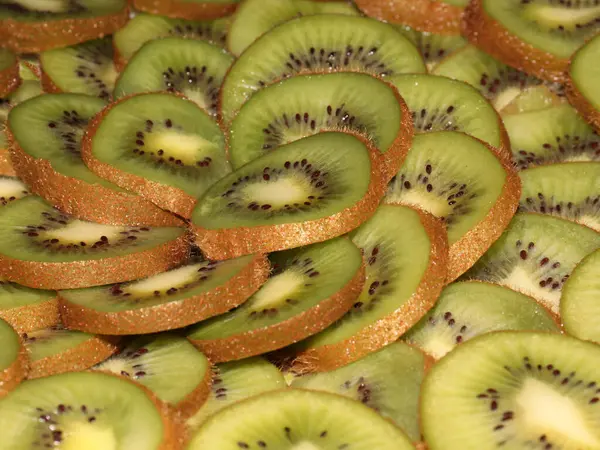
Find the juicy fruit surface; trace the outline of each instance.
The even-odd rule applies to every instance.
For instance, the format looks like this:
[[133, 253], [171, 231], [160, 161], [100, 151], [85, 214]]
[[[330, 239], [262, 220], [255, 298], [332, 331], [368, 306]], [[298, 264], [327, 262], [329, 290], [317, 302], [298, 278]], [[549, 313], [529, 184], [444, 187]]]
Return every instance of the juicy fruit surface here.
[[93, 335], [76, 331], [68, 330], [59, 325], [49, 328], [30, 332], [23, 334], [24, 344], [28, 351], [30, 357], [33, 362], [48, 358], [56, 357], [65, 351], [73, 349], [91, 339], [96, 337]]
[[4, 0], [0, 2], [0, 19], [10, 19], [18, 21], [31, 22], [61, 20], [76, 17], [90, 17], [107, 15], [122, 11], [127, 5], [126, 0], [49, 0], [41, 2], [34, 0]]
[[597, 64], [593, 63], [600, 58], [600, 36], [590, 40], [590, 41], [576, 53], [571, 62], [570, 71], [571, 80], [577, 88], [584, 96], [588, 102], [594, 106], [596, 110], [600, 110], [600, 91], [598, 88], [597, 81], [600, 77], [600, 72]]
[[596, 367], [600, 360], [600, 347], [557, 334], [518, 332], [498, 332], [479, 337], [459, 347], [435, 365], [424, 381], [421, 408], [424, 435], [430, 449], [495, 449], [502, 445], [512, 449], [527, 449], [534, 443], [540, 448], [561, 448], [567, 450], [599, 448], [600, 443], [598, 406], [598, 374]]
[[28, 80], [24, 80], [18, 88], [6, 98], [0, 98], [0, 149], [4, 149], [7, 148], [8, 144], [6, 136], [6, 123], [10, 109], [19, 103], [28, 99], [42, 94], [42, 89], [39, 81]]
[[[9, 368], [16, 360], [19, 354], [20, 348], [19, 336], [8, 323], [1, 319], [0, 320], [0, 340], [2, 341], [2, 345], [0, 353], [0, 376], [3, 371]], [[0, 383], [1, 388], [2, 383]]]
[[38, 304], [49, 301], [56, 298], [56, 292], [52, 291], [28, 288], [2, 279], [0, 282], [0, 317], [2, 313], [14, 308], [18, 308]]
[[[195, 434], [187, 447], [188, 450], [198, 450], [210, 446], [225, 450], [232, 450], [251, 447], [308, 449], [319, 448], [334, 449], [344, 445], [357, 450], [378, 449], [385, 450], [392, 449], [396, 450], [413, 449], [412, 445], [404, 433], [368, 408], [344, 397], [325, 393], [291, 389], [264, 394], [237, 404], [220, 412], [207, 421]], [[237, 428], [239, 432], [232, 431], [232, 427]]]
[[0, 207], [5, 206], [10, 203], [25, 197], [32, 194], [29, 191], [29, 190], [25, 184], [21, 182], [18, 178], [14, 177], [8, 177], [0, 176]]
[[459, 35], [447, 35], [417, 30], [405, 25], [396, 25], [397, 29], [408, 38], [409, 38], [418, 49], [422, 55], [430, 73], [435, 67], [439, 63], [445, 58], [462, 48], [467, 44], [467, 40], [463, 37]]

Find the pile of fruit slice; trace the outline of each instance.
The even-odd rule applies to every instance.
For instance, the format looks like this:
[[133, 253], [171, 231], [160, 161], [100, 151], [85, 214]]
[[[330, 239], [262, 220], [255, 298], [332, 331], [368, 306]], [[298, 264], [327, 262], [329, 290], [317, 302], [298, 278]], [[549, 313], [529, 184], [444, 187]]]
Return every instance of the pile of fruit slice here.
[[408, 450], [600, 450], [600, 118], [600, 2], [596, 0], [57, 0], [0, 0], [0, 450]]

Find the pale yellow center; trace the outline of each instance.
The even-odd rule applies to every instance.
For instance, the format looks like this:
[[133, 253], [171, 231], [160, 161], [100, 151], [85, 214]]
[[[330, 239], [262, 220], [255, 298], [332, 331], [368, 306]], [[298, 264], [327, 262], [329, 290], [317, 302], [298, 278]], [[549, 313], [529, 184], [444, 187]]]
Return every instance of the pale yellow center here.
[[250, 200], [258, 202], [262, 204], [268, 204], [275, 208], [282, 207], [285, 205], [291, 205], [295, 203], [301, 204], [306, 201], [308, 195], [307, 192], [308, 187], [302, 179], [284, 178], [280, 178], [273, 181], [249, 184], [243, 188], [243, 194]]
[[202, 266], [199, 264], [186, 266], [166, 272], [129, 284], [126, 287], [127, 292], [136, 295], [145, 295], [157, 291], [161, 291], [182, 285], [189, 281], [193, 280], [198, 274], [198, 269]]
[[262, 310], [278, 306], [284, 302], [287, 298], [291, 298], [300, 287], [305, 283], [305, 279], [303, 275], [299, 273], [291, 271], [286, 271], [269, 279], [253, 297], [251, 305], [253, 310]]
[[493, 106], [497, 111], [501, 111], [521, 94], [521, 90], [516, 87], [509, 87], [501, 92], [493, 101]]
[[156, 154], [160, 150], [164, 151], [166, 157], [170, 157], [188, 164], [193, 164], [203, 155], [211, 152], [218, 148], [216, 144], [196, 134], [188, 134], [175, 130], [161, 130], [160, 132], [148, 135], [145, 142], [145, 151], [152, 151]]
[[84, 242], [99, 241], [102, 236], [106, 236], [110, 240], [119, 237], [124, 228], [116, 226], [92, 223], [78, 220], [74, 220], [63, 227], [45, 232], [44, 237], [60, 239], [63, 242], [70, 242], [75, 243]]
[[576, 28], [576, 25], [583, 25], [596, 19], [600, 13], [600, 5], [576, 8], [565, 8], [564, 6], [547, 4], [531, 3], [526, 6], [524, 12], [527, 17], [551, 28], [557, 28], [561, 26], [566, 30], [572, 30]]
[[399, 199], [400, 202], [409, 205], [417, 207], [425, 210], [437, 217], [447, 217], [452, 211], [452, 207], [442, 198], [424, 191], [411, 190], [403, 191]]
[[539, 300], [554, 313], [558, 314], [559, 310], [560, 291], [556, 290], [551, 291], [540, 287], [538, 282], [532, 279], [530, 272], [527, 269], [520, 266], [516, 266], [506, 279], [501, 283], [503, 284]]
[[19, 198], [23, 197], [25, 195], [24, 192], [27, 191], [27, 187], [17, 178], [0, 178], [0, 196], [8, 199], [12, 197]]
[[24, 7], [29, 10], [34, 11], [47, 11], [57, 13], [66, 11], [68, 8], [68, 0], [17, 0], [16, 3]]
[[116, 437], [111, 429], [102, 427], [96, 424], [91, 424], [84, 422], [80, 422], [69, 425], [63, 434], [64, 440], [60, 446], [60, 450], [117, 450], [119, 446]]

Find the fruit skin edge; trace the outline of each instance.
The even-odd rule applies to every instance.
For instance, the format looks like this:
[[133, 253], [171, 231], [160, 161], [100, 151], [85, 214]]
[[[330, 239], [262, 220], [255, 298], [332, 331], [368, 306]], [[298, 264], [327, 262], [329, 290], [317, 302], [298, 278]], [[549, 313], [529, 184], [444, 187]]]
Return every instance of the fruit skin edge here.
[[137, 9], [152, 14], [165, 16], [173, 18], [179, 18], [189, 20], [199, 20], [216, 19], [233, 13], [237, 7], [237, 3], [222, 4], [183, 2], [176, 0], [132, 0], [133, 6]]
[[58, 298], [57, 297], [41, 302], [8, 309], [0, 309], [0, 318], [7, 322], [19, 334], [51, 327], [58, 324], [59, 320], [59, 313]]
[[49, 94], [55, 94], [63, 92], [52, 80], [46, 73], [42, 68], [40, 76], [41, 84], [43, 92]]
[[0, 149], [0, 175], [14, 177], [17, 175], [12, 164], [9, 151], [6, 147], [6, 149]]
[[182, 400], [173, 406], [180, 419], [184, 420], [189, 418], [195, 414], [204, 404], [207, 400], [211, 392], [213, 376], [212, 370], [210, 365], [207, 366], [204, 378], [198, 386]]
[[600, 132], [600, 113], [585, 97], [578, 89], [575, 82], [569, 74], [565, 84], [565, 91], [569, 102], [586, 121], [598, 132]]
[[23, 381], [29, 373], [29, 360], [28, 353], [23, 344], [20, 337], [19, 339], [20, 347], [18, 356], [12, 364], [6, 369], [0, 373], [0, 399], [5, 396]]
[[[20, 77], [19, 61], [17, 57], [15, 57], [15, 61], [12, 66], [9, 67], [4, 70], [0, 71], [0, 98], [5, 97], [14, 91], [20, 86], [22, 81]], [[2, 24], [0, 21], [0, 26]]]

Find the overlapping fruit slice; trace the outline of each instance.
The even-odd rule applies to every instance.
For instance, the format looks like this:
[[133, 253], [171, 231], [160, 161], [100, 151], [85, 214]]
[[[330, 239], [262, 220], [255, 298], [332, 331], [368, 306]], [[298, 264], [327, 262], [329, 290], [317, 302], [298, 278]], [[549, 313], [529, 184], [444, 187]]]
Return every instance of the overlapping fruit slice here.
[[184, 229], [174, 227], [152, 228], [103, 225], [79, 220], [66, 215], [53, 208], [39, 197], [30, 196], [6, 205], [0, 215], [0, 277], [34, 288], [49, 289], [68, 289], [128, 281], [162, 272], [179, 264], [189, 256], [188, 239]]
[[27, 354], [16, 331], [6, 322], [0, 318], [0, 340], [3, 344], [0, 348], [0, 398], [4, 397], [7, 393], [14, 389], [25, 378], [28, 368], [28, 361]]
[[396, 24], [396, 28], [403, 34], [412, 41], [423, 57], [428, 69], [430, 73], [438, 64], [451, 56], [467, 45], [467, 41], [459, 32], [455, 34], [447, 34], [424, 31], [405, 25]]
[[266, 281], [270, 268], [265, 256], [250, 255], [226, 261], [195, 261], [163, 273], [148, 278], [126, 283], [75, 290], [65, 290], [60, 292], [61, 314], [64, 322], [69, 328], [98, 333], [116, 335], [149, 333], [183, 327], [219, 314], [223, 314], [247, 300]]
[[360, 251], [349, 239], [343, 237], [317, 244], [270, 255], [274, 270], [269, 280], [245, 303], [228, 313], [193, 326], [186, 335], [213, 363], [240, 359], [285, 347], [320, 331], [342, 316], [355, 302], [364, 284], [364, 268]]
[[4, 48], [0, 48], [0, 97], [5, 97], [16, 89], [21, 82], [19, 75], [19, 63], [15, 54], [9, 50]]
[[133, 0], [133, 4], [136, 9], [149, 13], [167, 16], [169, 17], [191, 19], [196, 20], [217, 18], [228, 15], [234, 12], [240, 0]]
[[[572, 57], [569, 68], [569, 77], [567, 85], [567, 93], [572, 104], [576, 107], [586, 120], [590, 123], [598, 130], [600, 130], [600, 91], [598, 88], [597, 81], [600, 76], [597, 62], [600, 57], [600, 37], [593, 38], [585, 45]], [[600, 10], [597, 15], [600, 16]]]
[[230, 171], [229, 164], [225, 158], [223, 133], [215, 121], [193, 102], [182, 97], [166, 93], [150, 93], [131, 96], [114, 103], [97, 115], [89, 125], [81, 150], [82, 157], [86, 165], [99, 176], [140, 195], [163, 208], [178, 214], [185, 218], [189, 217], [198, 197], [210, 186]]
[[21, 333], [47, 328], [57, 324], [59, 320], [57, 293], [53, 291], [33, 289], [5, 280], [0, 280], [0, 317], [6, 321], [17, 331]]

